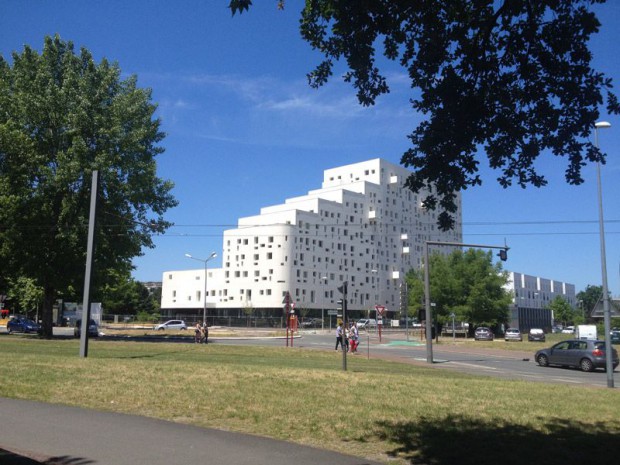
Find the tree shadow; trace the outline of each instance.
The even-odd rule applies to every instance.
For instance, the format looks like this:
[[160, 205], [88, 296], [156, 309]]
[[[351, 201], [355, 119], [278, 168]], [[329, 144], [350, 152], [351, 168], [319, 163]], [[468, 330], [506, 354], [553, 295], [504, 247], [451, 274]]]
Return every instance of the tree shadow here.
[[378, 422], [376, 433], [380, 439], [396, 444], [390, 455], [406, 459], [410, 464], [439, 465], [497, 465], [519, 465], [525, 463], [547, 465], [579, 465], [596, 463], [605, 464], [617, 463], [620, 459], [620, 421], [611, 426], [607, 423], [587, 423], [557, 419], [532, 418], [541, 422], [541, 428], [535, 428], [503, 422], [487, 422], [455, 415], [440, 419], [423, 419], [417, 422]]
[[62, 456], [60, 457], [53, 457], [41, 463], [41, 465], [86, 465], [96, 463], [96, 461], [94, 460], [77, 457]]
[[4, 449], [0, 449], [0, 463], [3, 465], [88, 465], [96, 462], [93, 460], [80, 457], [64, 456], [53, 457], [42, 459], [40, 458], [36, 459], [10, 451]]

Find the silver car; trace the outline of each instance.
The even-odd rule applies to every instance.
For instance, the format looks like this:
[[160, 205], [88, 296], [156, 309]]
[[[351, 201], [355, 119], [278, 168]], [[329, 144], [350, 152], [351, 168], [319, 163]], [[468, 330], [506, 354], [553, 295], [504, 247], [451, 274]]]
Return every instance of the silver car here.
[[508, 328], [505, 333], [504, 338], [505, 336], [505, 341], [521, 341], [523, 340], [522, 335], [519, 330], [520, 329], [514, 328]]
[[[536, 362], [541, 366], [545, 367], [551, 365], [578, 367], [582, 370], [588, 372], [593, 371], [598, 368], [606, 368], [605, 342], [600, 340], [566, 340], [558, 343], [549, 348], [543, 349], [536, 352], [535, 357]], [[614, 371], [619, 363], [618, 354], [616, 349], [612, 348], [612, 364]]]
[[164, 330], [168, 329], [187, 330], [187, 326], [185, 322], [182, 320], [170, 320], [163, 323], [156, 326], [155, 326], [154, 330]]

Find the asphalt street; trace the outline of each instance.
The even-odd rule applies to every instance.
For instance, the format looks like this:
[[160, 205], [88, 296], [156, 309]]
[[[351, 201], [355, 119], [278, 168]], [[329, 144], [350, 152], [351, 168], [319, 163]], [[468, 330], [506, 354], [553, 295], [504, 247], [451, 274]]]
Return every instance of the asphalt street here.
[[1, 425], [0, 444], [0, 464], [5, 465], [85, 465], [89, 464], [108, 465], [163, 465], [186, 464], [224, 465], [316, 465], [320, 464], [359, 465], [380, 465], [376, 462], [286, 442], [249, 435], [203, 428], [143, 417], [28, 401], [0, 398]]

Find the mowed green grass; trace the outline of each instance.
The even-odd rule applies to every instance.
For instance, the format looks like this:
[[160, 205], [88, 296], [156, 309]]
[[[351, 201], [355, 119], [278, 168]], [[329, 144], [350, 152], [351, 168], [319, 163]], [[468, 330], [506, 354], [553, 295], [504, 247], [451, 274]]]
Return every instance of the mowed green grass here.
[[620, 458], [620, 392], [616, 390], [512, 381], [465, 375], [437, 369], [349, 355], [347, 372], [342, 371], [342, 353], [292, 348], [221, 346], [216, 344], [115, 342], [91, 339], [88, 358], [80, 358], [78, 340], [54, 340], [2, 335], [0, 341], [3, 362], [0, 366], [0, 387], [2, 396], [142, 415], [202, 426], [269, 436], [395, 464], [550, 464], [617, 463]]

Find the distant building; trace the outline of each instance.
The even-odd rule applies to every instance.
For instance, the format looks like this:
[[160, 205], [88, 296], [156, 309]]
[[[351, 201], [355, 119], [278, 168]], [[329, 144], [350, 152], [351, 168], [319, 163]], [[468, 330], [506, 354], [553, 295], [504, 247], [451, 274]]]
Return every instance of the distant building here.
[[[609, 298], [610, 310], [610, 314], [611, 318], [620, 319], [620, 299]], [[590, 314], [590, 318], [603, 319], [604, 317], [604, 308], [602, 299], [599, 300], [592, 310]], [[612, 321], [612, 326], [620, 324], [618, 321]]]
[[510, 311], [510, 326], [525, 332], [532, 328], [540, 328], [550, 331], [553, 324], [553, 313], [547, 306], [558, 296], [562, 297], [575, 309], [576, 303], [575, 285], [544, 278], [537, 277], [509, 271], [509, 281], [505, 288], [514, 295]]
[[151, 281], [147, 282], [142, 282], [143, 286], [148, 290], [151, 295], [157, 291], [158, 289], [162, 289], [162, 282], [156, 282]]
[[302, 196], [286, 199], [283, 204], [262, 208], [259, 215], [239, 219], [237, 228], [225, 231], [223, 239], [222, 269], [208, 269], [206, 278], [204, 268], [182, 271], [163, 272], [161, 309], [164, 314], [177, 317], [200, 315], [204, 304], [205, 278], [207, 286], [207, 307], [209, 316], [236, 316], [249, 307], [274, 315], [281, 315], [284, 295], [289, 292], [296, 309], [312, 310], [314, 315], [321, 315], [320, 310], [335, 309], [341, 296], [337, 289], [346, 281], [348, 285], [348, 308], [353, 311], [366, 311], [380, 305], [393, 312], [400, 306], [400, 285], [407, 271], [420, 267], [425, 241], [462, 242], [460, 195], [457, 196], [456, 228], [444, 233], [437, 228], [437, 214], [422, 207], [422, 200], [429, 192], [414, 193], [403, 185], [411, 171], [381, 159], [372, 160], [325, 170], [322, 187]]

